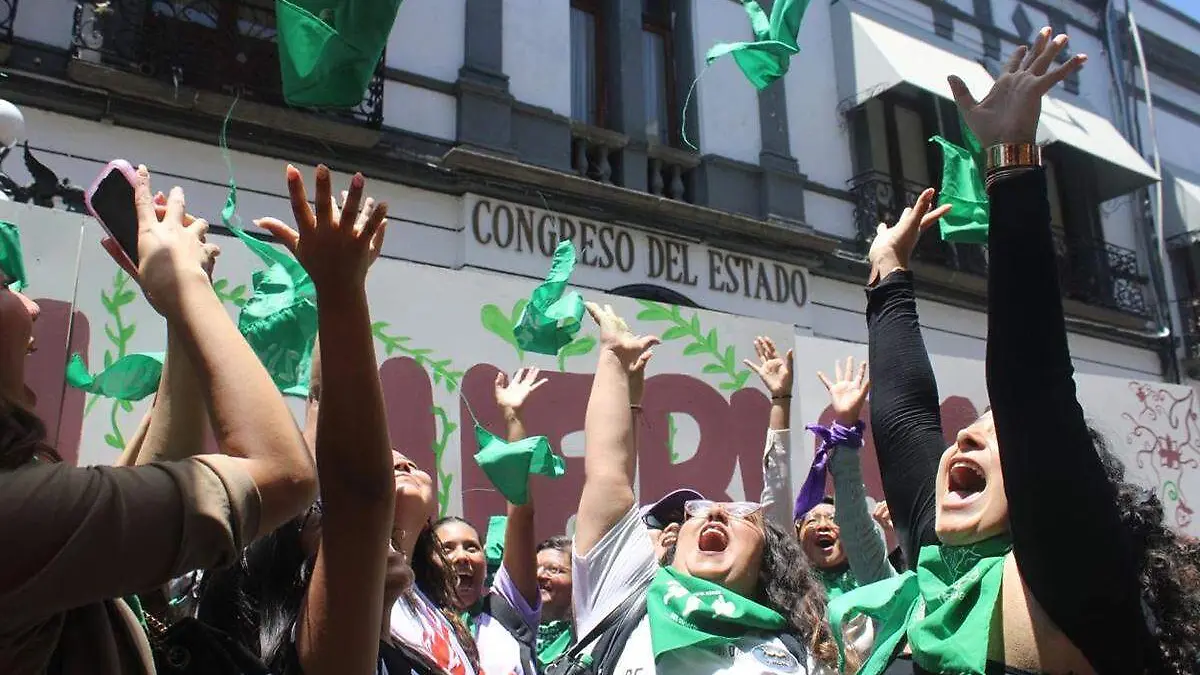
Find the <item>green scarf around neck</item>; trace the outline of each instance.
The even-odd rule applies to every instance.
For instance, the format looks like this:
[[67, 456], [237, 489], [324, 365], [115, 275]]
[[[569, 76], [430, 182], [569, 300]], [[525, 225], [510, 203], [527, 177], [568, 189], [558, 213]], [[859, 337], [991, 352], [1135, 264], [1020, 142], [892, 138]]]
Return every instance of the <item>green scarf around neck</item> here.
[[859, 587], [859, 583], [847, 564], [839, 568], [832, 570], [816, 569], [816, 574], [824, 586], [830, 601], [842, 595]]
[[987, 660], [991, 622], [1003, 579], [1003, 563], [1012, 546], [1010, 538], [1004, 534], [967, 546], [930, 545], [920, 548], [918, 569], [850, 591], [830, 601], [828, 608], [829, 621], [839, 648], [839, 658], [844, 662], [843, 628], [848, 620], [859, 614], [869, 615], [878, 625], [873, 652], [859, 671], [860, 675], [877, 675], [886, 669], [902, 639], [907, 637], [916, 665], [933, 673], [954, 673], [958, 675], [984, 675]]
[[572, 622], [568, 620], [542, 622], [538, 627], [536, 648], [538, 661], [544, 666], [553, 662], [563, 654], [574, 641]]
[[786, 622], [783, 616], [771, 609], [714, 583], [679, 572], [670, 567], [661, 567], [647, 590], [647, 609], [654, 657], [657, 662], [662, 655], [674, 650], [692, 647], [711, 648], [734, 644], [749, 632], [777, 633], [786, 629]]

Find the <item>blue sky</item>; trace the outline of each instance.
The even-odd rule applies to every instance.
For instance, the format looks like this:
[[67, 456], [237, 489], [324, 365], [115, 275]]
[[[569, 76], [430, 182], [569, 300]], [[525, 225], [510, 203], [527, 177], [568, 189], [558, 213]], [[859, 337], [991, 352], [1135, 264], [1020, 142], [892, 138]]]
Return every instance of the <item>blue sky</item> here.
[[1200, 21], [1200, 0], [1163, 0], [1163, 2], [1181, 11]]

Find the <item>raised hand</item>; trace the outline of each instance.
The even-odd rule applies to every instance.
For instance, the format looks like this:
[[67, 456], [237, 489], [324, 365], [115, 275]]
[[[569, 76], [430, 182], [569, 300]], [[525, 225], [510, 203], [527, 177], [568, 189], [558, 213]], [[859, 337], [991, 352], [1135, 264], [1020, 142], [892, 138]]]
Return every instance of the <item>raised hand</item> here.
[[135, 268], [113, 240], [105, 239], [101, 245], [141, 286], [150, 304], [161, 314], [169, 318], [178, 311], [181, 291], [186, 284], [197, 281], [208, 285], [214, 257], [219, 254], [219, 247], [206, 242], [208, 224], [203, 220], [185, 216], [185, 201], [183, 189], [174, 187], [162, 207], [156, 209], [155, 200], [151, 193], [149, 172], [144, 165], [138, 167], [134, 198], [138, 219], [138, 249], [139, 265]]
[[749, 360], [743, 360], [744, 364], [758, 375], [773, 398], [790, 396], [793, 389], [793, 350], [789, 349], [783, 357], [779, 356], [775, 344], [769, 337], [759, 336], [754, 339], [755, 351], [760, 362], [756, 364]]
[[835, 380], [831, 381], [823, 372], [818, 372], [818, 377], [829, 392], [836, 423], [846, 426], [852, 426], [860, 420], [862, 407], [866, 401], [870, 385], [867, 362], [863, 362], [855, 374], [853, 357], [847, 357], [844, 370], [840, 362], [835, 362]]
[[323, 165], [316, 167], [316, 210], [309, 204], [302, 176], [294, 166], [287, 165], [287, 182], [298, 233], [271, 218], [256, 222], [273, 233], [297, 258], [311, 277], [319, 295], [330, 292], [336, 293], [362, 290], [367, 270], [375, 258], [382, 239], [382, 229], [387, 213], [387, 203], [377, 203], [369, 197], [363, 200], [365, 180], [361, 174], [355, 174], [341, 209], [335, 207], [332, 195], [331, 176], [328, 168]]
[[880, 526], [884, 531], [885, 535], [895, 536], [894, 527], [888, 506], [886, 501], [881, 501], [876, 504], [873, 514], [873, 518]]
[[954, 75], [948, 78], [955, 100], [967, 125], [985, 148], [996, 143], [1035, 143], [1042, 97], [1061, 81], [1082, 67], [1087, 60], [1086, 54], [1076, 54], [1063, 64], [1051, 69], [1057, 57], [1068, 42], [1068, 35], [1061, 34], [1051, 39], [1051, 27], [1046, 27], [1039, 32], [1032, 47], [1019, 47], [1012, 55], [1005, 70], [982, 101], [976, 101], [961, 79]]
[[[253, 221], [255, 225], [271, 233], [275, 240], [282, 244], [295, 256], [299, 238], [298, 233], [280, 220], [272, 217], [263, 217]], [[369, 264], [373, 265], [380, 256], [387, 226], [386, 218], [380, 225], [369, 245]], [[340, 219], [349, 198], [349, 191], [343, 190], [341, 194], [341, 201], [335, 205], [334, 215], [335, 219]], [[363, 209], [373, 202], [372, 198], [368, 197]]]
[[495, 382], [495, 396], [498, 406], [506, 413], [519, 413], [523, 407], [529, 395], [547, 382], [546, 378], [538, 379], [541, 370], [535, 367], [519, 369], [511, 382], [506, 374], [502, 372], [498, 373]]
[[590, 302], [585, 305], [589, 313], [600, 329], [600, 340], [601, 350], [611, 352], [631, 371], [649, 348], [661, 342], [657, 336], [637, 336], [633, 334], [628, 325], [621, 317], [617, 316], [610, 305], [601, 306]]
[[934, 195], [933, 188], [928, 188], [921, 193], [914, 206], [905, 209], [897, 223], [890, 227], [884, 223], [879, 224], [868, 254], [869, 259], [873, 267], [872, 278], [882, 278], [897, 268], [908, 268], [909, 260], [921, 233], [930, 227], [951, 209], [951, 205], [947, 204], [930, 210]]

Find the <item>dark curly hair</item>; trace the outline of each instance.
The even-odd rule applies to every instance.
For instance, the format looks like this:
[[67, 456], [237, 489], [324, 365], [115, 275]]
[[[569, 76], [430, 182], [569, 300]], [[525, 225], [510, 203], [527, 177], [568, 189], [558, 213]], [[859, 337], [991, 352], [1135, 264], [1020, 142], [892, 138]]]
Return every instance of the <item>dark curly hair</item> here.
[[1117, 456], [1111, 452], [1105, 439], [1097, 430], [1091, 429], [1091, 436], [1109, 479], [1116, 489], [1118, 505], [1123, 523], [1133, 544], [1140, 553], [1142, 598], [1148, 625], [1158, 648], [1149, 655], [1147, 672], [1165, 675], [1193, 675], [1200, 672], [1200, 541], [1173, 532], [1164, 525], [1163, 507], [1155, 491], [1125, 481], [1125, 467]]
[[[470, 630], [455, 609], [455, 582], [451, 573], [452, 567], [444, 554], [442, 546], [435, 533], [435, 526], [429, 525], [424, 528], [419, 535], [414, 549], [413, 560], [413, 568], [415, 584], [438, 608], [453, 628], [475, 671], [480, 672], [478, 648]], [[408, 592], [411, 598], [411, 588]]]

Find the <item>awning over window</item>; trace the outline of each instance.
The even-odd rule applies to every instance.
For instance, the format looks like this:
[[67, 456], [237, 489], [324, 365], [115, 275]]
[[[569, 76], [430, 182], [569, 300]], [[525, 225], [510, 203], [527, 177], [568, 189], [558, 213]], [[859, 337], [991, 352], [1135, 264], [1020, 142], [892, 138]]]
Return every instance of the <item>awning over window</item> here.
[[1060, 143], [1087, 154], [1096, 160], [1093, 165], [1096, 171], [1098, 195], [1102, 201], [1121, 196], [1160, 180], [1153, 169], [1106, 118], [1055, 97], [1048, 96], [1043, 99], [1042, 112], [1038, 133], [1038, 141], [1043, 144]]
[[1193, 237], [1200, 236], [1200, 173], [1192, 172], [1175, 166], [1163, 165], [1163, 214], [1164, 238], [1168, 240], [1188, 233]]
[[[952, 74], [960, 77], [977, 98], [982, 98], [990, 89], [994, 81], [981, 64], [924, 40], [904, 33], [849, 8], [844, 0], [833, 5], [833, 34], [839, 96], [842, 106], [855, 107], [897, 86], [908, 84], [946, 99], [954, 100], [946, 78]], [[930, 40], [941, 40], [931, 35]]]

